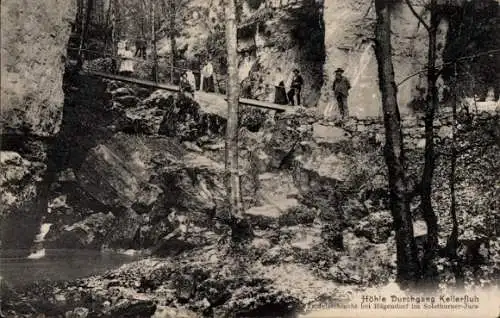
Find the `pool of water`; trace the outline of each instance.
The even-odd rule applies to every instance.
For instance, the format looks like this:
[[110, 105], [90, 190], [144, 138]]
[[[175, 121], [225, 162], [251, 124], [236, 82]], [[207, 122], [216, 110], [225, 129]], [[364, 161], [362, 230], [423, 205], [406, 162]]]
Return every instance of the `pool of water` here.
[[25, 251], [16, 250], [0, 251], [0, 277], [12, 286], [21, 286], [35, 282], [39, 280], [49, 280], [53, 281], [64, 280], [72, 280], [97, 274], [101, 274], [109, 270], [117, 268], [124, 264], [137, 260], [140, 257], [108, 252], [104, 252], [88, 250], [46, 249], [43, 257], [36, 259], [28, 259]]

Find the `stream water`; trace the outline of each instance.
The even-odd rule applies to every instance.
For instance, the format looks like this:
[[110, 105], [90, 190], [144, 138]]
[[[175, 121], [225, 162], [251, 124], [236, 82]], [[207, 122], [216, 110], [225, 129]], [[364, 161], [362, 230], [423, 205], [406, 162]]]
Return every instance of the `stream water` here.
[[26, 251], [20, 250], [11, 250], [1, 251], [0, 262], [0, 277], [13, 287], [19, 287], [41, 280], [59, 281], [62, 280], [72, 280], [88, 276], [102, 273], [138, 259], [138, 257], [110, 252], [103, 252], [91, 250], [48, 249], [47, 249], [44, 249], [44, 253], [43, 257], [37, 258], [26, 258]]

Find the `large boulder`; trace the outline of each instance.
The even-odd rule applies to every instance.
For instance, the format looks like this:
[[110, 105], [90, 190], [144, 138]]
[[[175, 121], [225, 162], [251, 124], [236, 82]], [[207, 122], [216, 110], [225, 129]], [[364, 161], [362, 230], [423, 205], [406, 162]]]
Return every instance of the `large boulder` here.
[[63, 228], [52, 227], [47, 235], [45, 244], [50, 247], [78, 249], [79, 248], [93, 249], [100, 248], [108, 234], [113, 230], [113, 225], [115, 222], [115, 216], [111, 213], [106, 214], [102, 213], [97, 213], [91, 215], [83, 220], [70, 225], [61, 226]]
[[223, 182], [224, 166], [221, 164], [199, 154], [191, 153], [184, 156], [180, 164], [165, 167], [160, 171], [158, 183], [162, 185], [164, 195], [165, 204], [183, 212], [198, 213], [201, 218], [197, 221], [202, 223], [208, 219], [219, 208], [223, 206], [225, 189]]
[[[51, 235], [54, 247], [63, 241], [59, 237], [66, 237], [70, 244], [95, 248], [104, 245], [117, 248], [146, 248], [162, 244], [161, 250], [170, 245], [192, 245], [203, 244], [207, 239], [201, 232], [212, 224], [216, 213], [223, 210], [225, 195], [223, 180], [224, 166], [196, 152], [187, 153], [177, 141], [165, 137], [137, 136], [120, 133], [90, 150], [81, 166], [74, 170], [74, 176], [66, 181], [60, 180], [52, 186], [56, 192], [50, 202], [50, 221], [59, 224], [54, 227]], [[183, 238], [176, 237], [162, 242], [163, 238], [175, 231], [176, 226], [169, 216], [174, 213], [185, 216], [187, 225], [200, 226], [200, 230]], [[96, 240], [97, 235], [88, 229], [89, 215], [105, 215], [111, 211], [115, 218], [111, 224], [107, 222], [103, 234]], [[177, 244], [180, 240], [188, 243]]]
[[[142, 133], [150, 135], [154, 135], [158, 134], [165, 115], [170, 110], [175, 109], [175, 105], [178, 100], [175, 95], [158, 90], [154, 92], [141, 101], [134, 101], [134, 105], [129, 105], [125, 110], [126, 124], [121, 129], [128, 132], [138, 133]], [[131, 91], [131, 88], [125, 87], [121, 87], [111, 93], [116, 95], [120, 92], [126, 93]], [[124, 104], [119, 99], [124, 97], [113, 97], [113, 99], [119, 103]]]
[[32, 162], [22, 157], [19, 153], [8, 151], [2, 151], [0, 154], [0, 205], [1, 243], [4, 248], [26, 248], [30, 246], [39, 227], [41, 218], [39, 214], [42, 203], [40, 195], [43, 178], [46, 168], [45, 164], [38, 162]]
[[162, 191], [147, 183], [153, 174], [156, 166], [169, 165], [179, 161], [183, 152], [182, 148], [176, 143], [167, 139], [151, 139], [122, 134], [117, 134], [105, 143], [101, 144], [90, 150], [81, 167], [75, 171], [79, 186], [89, 194], [103, 204], [109, 206], [116, 206], [131, 207], [135, 204], [143, 208], [152, 204], [152, 200]]
[[163, 119], [160, 125], [159, 134], [171, 137], [175, 137], [182, 140], [194, 141], [203, 136], [221, 136], [225, 129], [226, 119], [218, 114], [210, 112], [210, 109], [200, 107], [200, 105], [193, 100], [183, 95], [173, 95], [157, 92], [150, 97], [151, 103], [162, 105], [166, 111]]
[[311, 184], [320, 183], [331, 183], [333, 184], [348, 181], [351, 174], [350, 167], [350, 162], [346, 155], [341, 153], [333, 154], [326, 154], [319, 152], [314, 152], [308, 156], [309, 155], [301, 155], [296, 157], [296, 163], [297, 161], [296, 169], [298, 169], [297, 179], [301, 179], [307, 183]]
[[140, 180], [138, 175], [128, 167], [126, 162], [117, 154], [111, 150], [108, 146], [102, 144], [91, 150], [84, 163], [77, 172], [77, 176], [80, 181], [80, 185], [90, 194], [106, 205], [110, 206], [121, 205], [130, 206], [140, 190]]

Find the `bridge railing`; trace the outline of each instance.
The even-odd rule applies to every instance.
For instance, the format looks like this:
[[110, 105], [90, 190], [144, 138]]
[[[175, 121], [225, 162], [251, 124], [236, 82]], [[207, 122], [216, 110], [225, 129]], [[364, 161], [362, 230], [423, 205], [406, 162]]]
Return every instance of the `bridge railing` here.
[[[160, 58], [157, 64], [157, 76], [154, 76], [154, 60], [150, 59], [145, 59], [138, 57], [124, 57], [120, 55], [114, 55], [110, 53], [83, 48], [71, 47], [67, 50], [71, 52], [70, 56], [76, 57], [76, 51], [78, 51], [82, 60], [82, 64], [83, 71], [90, 71], [105, 72], [115, 74], [119, 74], [120, 65], [123, 61], [128, 60], [136, 62], [134, 66], [134, 71], [130, 76], [138, 79], [155, 81], [156, 80], [160, 83], [175, 85], [179, 85], [181, 76], [184, 72], [191, 71], [195, 77], [196, 81], [196, 85], [195, 90], [199, 90], [201, 86], [201, 70], [194, 70], [186, 67], [178, 66], [173, 67], [167, 62]], [[227, 74], [223, 74], [215, 72], [213, 73], [214, 89], [214, 93], [222, 94], [226, 94], [227, 90]], [[244, 89], [252, 86], [260, 80], [247, 78], [241, 80], [240, 85], [242, 89], [242, 96], [250, 98], [250, 96], [244, 92]]]
[[[71, 57], [77, 50], [80, 54], [83, 65], [83, 71], [92, 71], [109, 72], [115, 74], [119, 74], [120, 65], [126, 60], [135, 61], [134, 71], [130, 76], [148, 80], [155, 80], [154, 72], [155, 64], [154, 60], [150, 59], [145, 59], [138, 57], [126, 57], [119, 55], [87, 49], [72, 48], [67, 49], [72, 52]], [[157, 67], [158, 81], [164, 83], [179, 85], [181, 74], [190, 70], [197, 80], [197, 88], [200, 88], [201, 75], [201, 71], [180, 66], [171, 66], [168, 62], [164, 63], [164, 59], [160, 58], [157, 62]], [[213, 76], [215, 93], [225, 94], [227, 82], [227, 75], [213, 72]]]

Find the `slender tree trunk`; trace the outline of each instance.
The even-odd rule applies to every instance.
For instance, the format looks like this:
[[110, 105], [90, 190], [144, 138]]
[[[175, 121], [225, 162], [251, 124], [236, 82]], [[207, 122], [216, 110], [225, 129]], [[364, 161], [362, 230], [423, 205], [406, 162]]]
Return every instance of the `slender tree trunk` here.
[[458, 245], [458, 223], [456, 207], [456, 192], [455, 188], [456, 182], [456, 166], [458, 153], [457, 152], [456, 141], [457, 143], [456, 136], [457, 134], [456, 130], [458, 93], [458, 81], [456, 67], [455, 63], [454, 90], [453, 92], [454, 96], [454, 101], [452, 105], [452, 131], [451, 152], [450, 173], [449, 177], [450, 195], [450, 199], [451, 203], [450, 208], [450, 213], [452, 220], [452, 233], [451, 233], [447, 243], [447, 248], [454, 272], [456, 283], [456, 287], [459, 289], [463, 289], [465, 284], [464, 279], [464, 275], [461, 263], [457, 253]]
[[228, 203], [232, 219], [231, 222], [233, 240], [238, 240], [249, 235], [251, 231], [244, 218], [241, 197], [238, 157], [238, 139], [239, 93], [238, 65], [237, 42], [236, 8], [235, 0], [227, 0], [226, 11], [226, 37], [228, 68], [228, 85], [227, 89], [228, 109], [228, 117], [226, 131], [226, 142], [225, 163]]
[[111, 37], [112, 37], [110, 33], [112, 33], [112, 25], [111, 21], [112, 11], [112, 1], [110, 0], [106, 13], [105, 24], [105, 44], [104, 51], [105, 53], [108, 52], [108, 47], [110, 44]]
[[88, 0], [85, 12], [85, 17], [83, 20], [83, 26], [81, 36], [79, 51], [79, 56], [81, 56], [81, 52], [87, 40], [88, 31], [90, 26], [92, 9], [94, 4], [94, 0]]
[[428, 32], [429, 36], [427, 70], [427, 83], [428, 87], [425, 114], [425, 143], [424, 166], [421, 181], [421, 205], [423, 216], [426, 222], [428, 232], [426, 245], [423, 262], [423, 273], [427, 287], [437, 287], [437, 269], [434, 263], [438, 247], [438, 220], [432, 205], [432, 186], [435, 167], [434, 130], [434, 122], [435, 114], [439, 104], [439, 100], [438, 91], [436, 83], [438, 77], [436, 68], [437, 50], [437, 30], [439, 23], [439, 19], [436, 12], [436, 0], [431, 0], [430, 7], [430, 11], [431, 17]]
[[173, 84], [174, 78], [175, 69], [176, 49], [175, 29], [176, 25], [176, 15], [177, 7], [175, 6], [174, 1], [170, 1], [169, 16], [169, 35], [171, 51], [170, 66], [170, 80]]
[[77, 13], [77, 18], [76, 22], [77, 26], [77, 30], [75, 30], [81, 34], [83, 25], [84, 18], [84, 14], [83, 14], [85, 5], [84, 0], [78, 0], [77, 5], [78, 12]]
[[153, 80], [158, 83], [158, 74], [157, 57], [156, 36], [155, 23], [155, 12], [156, 8], [155, 7], [155, 0], [150, 0], [151, 2], [151, 35], [152, 41], [153, 61]]
[[141, 1], [141, 34], [144, 39], [146, 34], [145, 29], [147, 11], [145, 2], [143, 1]]
[[116, 58], [117, 52], [116, 53], [117, 43], [117, 36], [116, 32], [117, 26], [116, 22], [118, 6], [117, 5], [117, 0], [110, 0], [110, 13], [111, 35], [111, 40], [110, 38], [111, 46], [111, 55], [113, 68], [113, 72], [117, 72], [117, 62]]
[[405, 174], [403, 143], [399, 110], [397, 102], [397, 91], [394, 79], [394, 72], [392, 60], [391, 33], [391, 22], [389, 2], [384, 0], [375, 0], [375, 5], [377, 17], [375, 34], [376, 38], [375, 52], [378, 64], [379, 84], [382, 97], [382, 103], [386, 136], [386, 142], [384, 154], [388, 170], [390, 194], [390, 203], [396, 235], [397, 255], [397, 281], [403, 288], [412, 287], [419, 281], [421, 274], [417, 254], [417, 249], [413, 234], [412, 218], [407, 197], [407, 184]]
[[174, 80], [175, 67], [176, 55], [176, 45], [175, 34], [173, 30], [171, 30], [170, 33], [170, 42], [171, 50], [170, 69], [170, 77], [172, 83]]

